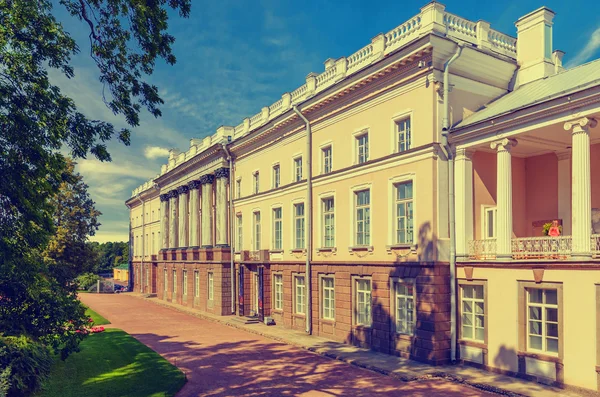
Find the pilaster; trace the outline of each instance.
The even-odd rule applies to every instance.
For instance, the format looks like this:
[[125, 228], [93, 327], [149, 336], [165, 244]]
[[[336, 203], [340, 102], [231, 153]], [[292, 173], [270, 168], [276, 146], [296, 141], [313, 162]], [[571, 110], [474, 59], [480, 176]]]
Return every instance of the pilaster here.
[[473, 174], [472, 159], [473, 151], [466, 149], [457, 149], [455, 160], [455, 207], [456, 251], [457, 257], [460, 261], [468, 258], [468, 242], [473, 239]]
[[216, 206], [215, 210], [216, 216], [216, 247], [228, 247], [227, 218], [228, 207], [227, 196], [227, 188], [229, 177], [229, 168], [220, 168], [215, 171], [216, 183]]
[[568, 150], [556, 153], [558, 161], [558, 190], [557, 194], [558, 200], [558, 218], [562, 220], [562, 234], [568, 236], [572, 234], [571, 219], [572, 210], [571, 207], [572, 195], [571, 172], [571, 151]]
[[179, 218], [178, 241], [178, 247], [180, 248], [187, 247], [189, 244], [188, 237], [189, 239], [188, 229], [189, 223], [188, 196], [189, 190], [188, 186], [184, 185], [178, 187], [177, 190], [179, 197]]
[[513, 228], [512, 215], [513, 217], [512, 204], [512, 179], [511, 148], [517, 145], [517, 141], [513, 139], [509, 139], [505, 138], [491, 143], [490, 147], [497, 150], [497, 198], [496, 196], [497, 211], [496, 230], [497, 236], [496, 247], [497, 245], [496, 258], [502, 260], [508, 260], [512, 258], [512, 251], [511, 247]]
[[169, 202], [169, 212], [170, 210], [169, 219], [169, 243], [168, 248], [177, 248], [178, 236], [178, 194], [177, 190], [172, 190], [168, 192]]
[[591, 231], [592, 227], [591, 218], [591, 181], [590, 158], [590, 142], [589, 129], [594, 128], [597, 124], [596, 120], [591, 118], [584, 117], [564, 123], [564, 130], [571, 131], [572, 137], [572, 252], [572, 256], [576, 258], [587, 258], [591, 256]]
[[160, 223], [160, 228], [161, 242], [160, 249], [167, 249], [169, 245], [169, 198], [168, 194], [160, 194], [160, 212], [161, 216]]
[[214, 175], [210, 174], [205, 174], [199, 179], [202, 186], [202, 248], [212, 248], [214, 244], [213, 241], [213, 189]]
[[201, 185], [199, 180], [192, 180], [188, 185], [190, 191], [189, 195], [190, 199], [189, 201], [190, 211], [189, 238], [189, 247], [200, 247], [199, 234], [199, 208], [200, 192], [199, 190]]

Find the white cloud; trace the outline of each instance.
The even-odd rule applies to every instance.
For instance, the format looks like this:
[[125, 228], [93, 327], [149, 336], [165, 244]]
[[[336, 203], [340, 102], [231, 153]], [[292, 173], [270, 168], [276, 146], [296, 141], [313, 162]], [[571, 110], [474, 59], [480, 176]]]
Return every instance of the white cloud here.
[[169, 154], [169, 149], [161, 147], [155, 146], [147, 146], [144, 150], [144, 156], [148, 159], [154, 159], [162, 157], [167, 157]]
[[94, 159], [77, 160], [77, 169], [88, 181], [88, 176], [92, 178], [96, 175], [110, 175], [113, 179], [117, 177], [128, 177], [146, 180], [150, 179], [156, 176], [158, 173], [156, 169], [150, 169], [143, 164], [126, 161], [120, 163], [120, 164], [113, 162], [104, 162]]
[[597, 29], [593, 31], [588, 40], [586, 44], [565, 66], [570, 67], [576, 66], [585, 62], [595, 55], [597, 50], [600, 49], [600, 26]]

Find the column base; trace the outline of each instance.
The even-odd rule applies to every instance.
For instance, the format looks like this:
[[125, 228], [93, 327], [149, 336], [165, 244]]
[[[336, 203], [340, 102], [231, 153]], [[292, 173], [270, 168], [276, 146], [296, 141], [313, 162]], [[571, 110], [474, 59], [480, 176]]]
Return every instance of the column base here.
[[496, 257], [496, 261], [506, 262], [508, 261], [512, 261], [512, 253], [508, 254], [498, 254], [497, 252]]
[[591, 252], [587, 252], [581, 253], [582, 252], [577, 253], [573, 252], [571, 254], [571, 260], [580, 261], [588, 261], [592, 259], [592, 254]]
[[217, 244], [216, 243], [215, 248], [229, 248], [229, 244]]
[[202, 245], [201, 248], [204, 249], [209, 249], [213, 248], [213, 245]]

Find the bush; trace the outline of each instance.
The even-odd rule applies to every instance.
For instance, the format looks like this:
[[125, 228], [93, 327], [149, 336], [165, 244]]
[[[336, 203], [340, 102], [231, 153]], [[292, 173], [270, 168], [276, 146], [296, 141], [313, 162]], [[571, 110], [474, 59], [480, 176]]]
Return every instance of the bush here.
[[6, 395], [10, 397], [15, 396], [22, 396], [30, 394], [40, 389], [42, 383], [49, 375], [53, 360], [50, 350], [44, 345], [34, 341], [24, 336], [15, 337], [11, 336], [6, 337], [0, 336], [0, 396], [3, 395], [3, 388], [7, 391]]
[[91, 273], [84, 273], [76, 278], [76, 281], [78, 285], [78, 288], [82, 290], [88, 290], [91, 286], [95, 285], [100, 278], [98, 275]]

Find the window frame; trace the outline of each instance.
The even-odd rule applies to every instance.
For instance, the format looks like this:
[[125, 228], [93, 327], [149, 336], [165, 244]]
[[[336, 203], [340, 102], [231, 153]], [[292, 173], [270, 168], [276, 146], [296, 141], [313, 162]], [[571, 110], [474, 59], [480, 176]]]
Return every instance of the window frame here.
[[243, 249], [243, 216], [241, 213], [237, 213], [239, 214], [236, 214], [236, 253], [240, 253]]
[[[295, 251], [304, 250], [306, 247], [306, 209], [304, 200], [297, 202], [292, 202], [292, 217], [293, 239], [292, 250]], [[302, 233], [300, 237], [299, 232], [298, 222], [302, 223], [301, 224], [301, 229]], [[302, 215], [298, 215], [298, 208], [302, 207]], [[298, 239], [301, 238], [301, 241]], [[297, 243], [301, 242], [301, 244]]]
[[[321, 147], [321, 174], [330, 174], [333, 170], [333, 145], [330, 143]], [[327, 152], [329, 152], [329, 160], [326, 154]]]
[[[482, 345], [487, 346], [488, 340], [488, 317], [487, 280], [470, 280], [458, 279], [458, 304], [457, 327], [458, 339], [459, 343], [466, 345], [476, 345], [474, 346]], [[483, 287], [483, 293], [483, 317], [484, 321], [483, 328], [483, 333], [484, 337], [483, 340], [475, 338], [475, 324], [472, 320], [473, 336], [472, 338], [465, 337], [463, 331], [463, 299], [464, 287]], [[481, 300], [480, 299], [474, 298], [467, 298], [474, 303]], [[472, 315], [474, 321], [475, 318], [475, 311], [473, 310]]]
[[[303, 273], [295, 273], [292, 275], [293, 287], [293, 311], [292, 311], [294, 315], [305, 316], [306, 314], [306, 275]], [[300, 279], [302, 280], [302, 284], [297, 284]], [[297, 310], [300, 308], [297, 306], [300, 306], [301, 311]], [[299, 294], [300, 290], [302, 292]]]
[[[371, 246], [371, 221], [372, 217], [371, 208], [371, 187], [366, 188], [353, 191], [354, 200], [353, 201], [353, 227], [354, 231], [353, 236], [353, 242], [355, 247], [367, 247]], [[360, 210], [367, 210], [368, 216], [368, 223], [364, 212], [363, 215], [363, 233], [363, 242], [359, 244], [359, 217], [358, 215]], [[359, 206], [358, 202], [360, 193], [368, 192], [368, 204], [363, 204]], [[368, 225], [368, 229], [364, 225]]]
[[[321, 198], [321, 231], [322, 235], [321, 242], [321, 248], [336, 248], [335, 239], [336, 235], [335, 220], [336, 220], [335, 213], [335, 196], [327, 196]], [[330, 240], [332, 245], [327, 245], [328, 234], [327, 217], [331, 217], [332, 220], [330, 229], [331, 233]], [[326, 211], [326, 202], [332, 200], [333, 204], [330, 211]]]
[[182, 272], [182, 294], [183, 296], [187, 296], [188, 294], [188, 287], [187, 283], [188, 283], [187, 269], [183, 269]]
[[293, 178], [293, 182], [299, 182], [303, 180], [303, 156], [301, 155], [297, 155], [293, 157], [292, 166]]
[[[482, 205], [481, 236], [481, 240], [492, 240], [497, 238], [497, 205]], [[488, 215], [489, 212], [492, 212], [493, 220], [493, 236], [488, 236], [488, 230], [489, 226]]]
[[242, 179], [241, 177], [240, 177], [236, 179], [236, 198], [238, 199], [242, 197], [241, 193]]
[[172, 272], [172, 288], [173, 286], [172, 292], [173, 296], [175, 296], [177, 291], [177, 273], [176, 269], [173, 269]]
[[163, 270], [163, 275], [164, 279], [163, 284], [163, 292], [166, 293], [168, 292], [168, 270], [169, 269], [165, 268]]
[[[394, 245], [414, 245], [414, 205], [415, 201], [414, 194], [414, 184], [412, 180], [408, 180], [406, 181], [398, 182], [394, 183], [394, 191], [395, 195], [394, 200], [394, 231], [393, 235], [394, 239]], [[400, 218], [398, 210], [399, 205], [405, 205], [405, 226], [404, 230], [405, 234], [405, 241], [400, 241], [399, 236], [400, 230], [398, 226]], [[398, 198], [399, 188], [400, 186], [410, 184], [411, 188], [411, 197], [402, 199]], [[412, 227], [411, 233], [411, 239], [409, 242], [407, 238], [409, 233], [408, 224], [409, 217], [408, 216], [408, 204], [410, 204], [411, 212], [410, 222]]]
[[194, 296], [195, 298], [199, 298], [200, 296], [200, 274], [199, 270], [194, 270]]
[[[368, 328], [372, 327], [373, 321], [373, 287], [372, 278], [369, 276], [352, 276], [352, 327], [357, 327]], [[358, 323], [358, 318], [359, 314], [358, 311], [359, 293], [360, 291], [367, 292], [366, 290], [359, 290], [358, 287], [360, 281], [368, 281], [370, 289], [368, 291], [370, 299], [369, 300], [369, 314], [368, 323]]]
[[255, 171], [252, 173], [253, 177], [253, 194], [259, 194], [260, 192], [260, 175], [259, 171]]
[[[283, 294], [284, 289], [283, 284], [283, 272], [273, 272], [273, 310], [279, 312], [283, 312], [284, 299]], [[278, 291], [278, 287], [280, 287], [281, 291]], [[278, 295], [280, 295], [280, 299], [278, 299]], [[277, 282], [279, 278], [280, 282]]]
[[254, 210], [253, 213], [253, 245], [254, 251], [259, 251], [261, 248], [262, 233], [261, 218], [261, 214], [260, 210]]
[[[320, 319], [322, 320], [335, 322], [336, 307], [335, 306], [336, 302], [335, 297], [335, 286], [336, 286], [334, 274], [319, 274], [318, 281], [319, 279], [319, 297]], [[327, 289], [331, 291], [328, 298], [326, 298], [325, 289], [326, 291], [325, 282], [327, 280], [332, 280], [333, 284], [332, 287], [327, 287]], [[331, 314], [330, 316], [325, 316], [325, 301], [328, 300], [331, 302], [331, 306], [329, 310]]]
[[280, 187], [281, 185], [281, 170], [279, 162], [272, 165], [272, 188], [275, 189]]
[[[358, 165], [366, 163], [370, 160], [370, 136], [369, 129], [365, 129], [353, 134], [354, 142], [354, 164]], [[365, 146], [366, 150], [363, 149], [363, 157], [361, 162], [361, 139], [366, 138]]]
[[[271, 212], [272, 218], [272, 237], [271, 241], [272, 247], [272, 251], [283, 251], [283, 211], [282, 206], [276, 206], [278, 207], [273, 207]], [[277, 230], [279, 230], [279, 236], [277, 236]], [[279, 217], [277, 217], [277, 210], [279, 213]]]
[[[526, 348], [528, 352], [545, 354], [551, 356], [558, 356], [559, 337], [558, 324], [559, 324], [558, 317], [559, 306], [558, 303], [558, 291], [554, 288], [527, 288], [526, 286], [525, 291], [527, 309], [526, 342]], [[530, 291], [541, 291], [542, 302], [534, 302], [530, 301], [531, 296]], [[546, 292], [555, 291], [557, 304], [547, 303], [546, 300]], [[541, 338], [542, 348], [539, 349], [532, 347], [530, 341], [532, 336]], [[540, 308], [541, 319], [531, 319], [531, 308]], [[556, 310], [557, 321], [549, 321], [547, 313], [548, 309]], [[540, 334], [531, 333], [531, 322], [536, 322], [540, 324]], [[556, 324], [557, 336], [549, 336], [548, 329], [548, 324]], [[557, 351], [553, 352], [548, 349], [548, 339], [556, 340]]]
[[214, 272], [210, 270], [207, 274], [207, 301], [210, 307], [212, 304], [214, 304]]
[[[416, 332], [417, 316], [417, 303], [416, 278], [390, 277], [390, 311], [392, 319], [391, 325], [393, 333], [399, 337], [412, 338]], [[412, 327], [408, 332], [400, 331], [398, 329], [398, 303], [397, 286], [400, 285], [409, 286], [412, 290], [412, 296], [409, 297], [412, 299], [412, 308], [411, 312], [412, 318]]]

